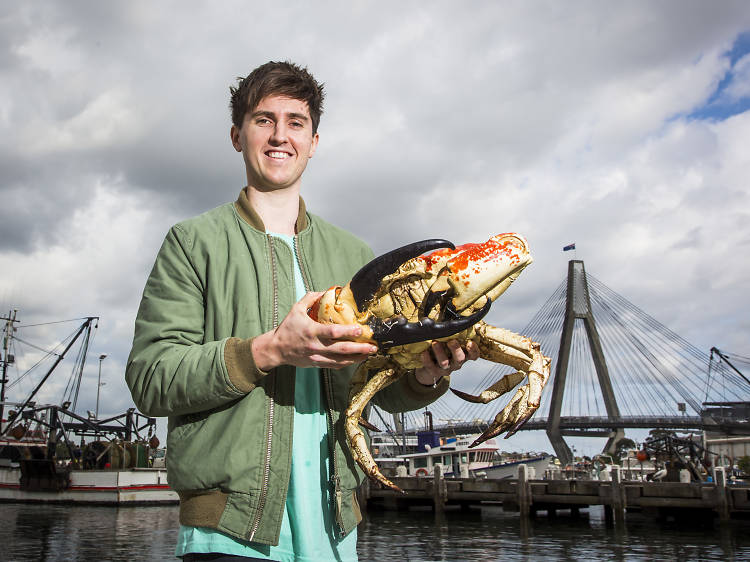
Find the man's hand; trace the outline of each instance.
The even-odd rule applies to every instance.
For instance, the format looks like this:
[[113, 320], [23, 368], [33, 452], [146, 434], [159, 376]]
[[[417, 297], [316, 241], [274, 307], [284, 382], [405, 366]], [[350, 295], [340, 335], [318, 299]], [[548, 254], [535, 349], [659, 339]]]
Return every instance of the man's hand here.
[[438, 342], [432, 342], [431, 348], [423, 352], [421, 356], [423, 366], [415, 371], [416, 380], [424, 385], [430, 386], [435, 384], [442, 377], [461, 368], [466, 361], [478, 359], [480, 354], [478, 346], [470, 340], [463, 349], [456, 340], [450, 340], [444, 343]]
[[252, 344], [253, 357], [259, 369], [266, 371], [283, 364], [301, 367], [315, 367], [337, 369], [365, 360], [378, 349], [373, 344], [350, 341], [362, 334], [361, 326], [354, 325], [323, 324], [315, 321], [308, 316], [307, 311], [323, 293], [313, 292], [307, 294], [293, 306], [288, 314], [276, 329], [256, 337]]

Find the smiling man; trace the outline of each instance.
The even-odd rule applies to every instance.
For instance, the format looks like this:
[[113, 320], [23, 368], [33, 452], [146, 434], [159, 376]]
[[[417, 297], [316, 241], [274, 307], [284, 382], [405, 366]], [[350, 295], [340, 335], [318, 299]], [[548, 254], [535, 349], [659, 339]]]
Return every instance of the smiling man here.
[[[349, 382], [357, 364], [377, 350], [373, 345], [351, 341], [360, 335], [361, 327], [318, 323], [309, 318], [307, 309], [329, 286], [345, 284], [374, 254], [361, 240], [308, 212], [300, 195], [302, 176], [318, 145], [323, 88], [307, 70], [289, 62], [269, 62], [259, 67], [231, 89], [231, 143], [244, 159], [247, 183], [235, 201], [173, 226], [167, 234], [144, 290], [125, 376], [136, 404], [145, 415], [168, 416], [168, 483], [180, 494], [180, 531], [175, 554], [187, 560], [356, 560], [356, 526], [360, 519], [355, 491], [364, 476], [353, 461], [346, 444], [341, 415], [348, 401]], [[479, 355], [475, 346], [464, 349], [454, 343], [434, 345], [432, 354], [424, 353], [423, 366], [378, 394], [374, 403], [392, 413], [422, 408], [442, 395], [449, 388], [448, 374]]]
[[231, 127], [231, 136], [233, 145], [238, 152], [242, 152], [246, 164], [248, 185], [253, 187], [253, 191], [265, 192], [288, 188], [298, 193], [302, 174], [309, 160], [314, 154], [318, 143], [319, 135], [311, 132], [313, 125], [306, 102], [283, 96], [271, 96], [261, 99], [254, 111], [246, 113], [242, 123]]

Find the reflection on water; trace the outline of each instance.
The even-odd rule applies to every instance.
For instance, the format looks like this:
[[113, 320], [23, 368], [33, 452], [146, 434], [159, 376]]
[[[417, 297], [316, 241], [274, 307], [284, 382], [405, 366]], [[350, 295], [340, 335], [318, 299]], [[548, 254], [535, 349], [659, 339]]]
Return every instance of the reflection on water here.
[[652, 519], [630, 514], [626, 525], [616, 528], [605, 525], [603, 508], [599, 507], [582, 510], [580, 518], [571, 518], [566, 511], [551, 520], [542, 514], [533, 520], [521, 519], [517, 513], [502, 512], [502, 506], [483, 506], [481, 510], [469, 512], [449, 512], [443, 517], [436, 518], [430, 511], [368, 513], [368, 518], [360, 532], [359, 551], [361, 560], [406, 561], [518, 560], [717, 560], [750, 559], [750, 521], [733, 521], [727, 525], [687, 525], [683, 523], [657, 523]]
[[176, 560], [173, 555], [175, 542], [179, 525], [177, 506], [153, 507], [129, 507], [125, 508], [28, 504], [0, 504], [0, 560], [18, 561], [27, 560]]
[[[725, 525], [688, 525], [683, 522], [657, 523], [649, 518], [629, 515], [625, 527], [606, 527], [601, 507], [583, 511], [580, 518], [574, 519], [562, 514], [553, 520], [542, 516], [532, 521], [521, 520], [517, 514], [503, 512], [501, 507], [486, 506], [479, 510], [464, 512], [450, 512], [438, 517], [427, 511], [369, 513], [359, 531], [359, 553], [362, 561], [551, 560], [731, 560], [750, 559], [750, 521], [734, 521]], [[106, 507], [0, 504], [0, 560], [18, 561], [33, 560], [174, 560], [173, 551], [179, 524], [177, 507]]]

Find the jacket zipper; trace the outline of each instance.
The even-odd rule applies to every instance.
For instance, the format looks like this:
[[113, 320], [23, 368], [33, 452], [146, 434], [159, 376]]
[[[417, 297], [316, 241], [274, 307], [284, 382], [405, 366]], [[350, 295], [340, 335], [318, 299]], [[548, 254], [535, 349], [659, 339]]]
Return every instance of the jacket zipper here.
[[333, 412], [332, 407], [333, 401], [331, 384], [329, 379], [330, 373], [330, 369], [322, 369], [324, 385], [326, 390], [327, 406], [327, 416], [329, 427], [329, 445], [331, 449], [332, 455], [331, 483], [334, 489], [336, 520], [341, 536], [346, 535], [342, 515], [342, 504], [343, 494], [341, 489], [340, 480], [337, 463], [336, 444], [335, 432], [333, 420]]
[[[333, 421], [333, 403], [332, 388], [330, 382], [330, 369], [321, 369], [322, 378], [325, 391], [326, 403], [326, 414], [329, 430], [329, 446], [331, 450], [331, 456], [332, 466], [330, 480], [334, 490], [335, 503], [334, 507], [335, 511], [335, 517], [341, 536], [345, 535], [345, 530], [342, 517], [342, 493], [337, 461], [335, 427]], [[295, 235], [293, 241], [294, 254], [302, 274], [303, 282], [306, 291], [311, 290], [311, 285], [307, 276], [307, 272], [302, 265], [298, 251], [298, 236]]]
[[[272, 387], [269, 391], [269, 400], [268, 431], [266, 445], [266, 452], [263, 476], [263, 483], [256, 516], [251, 527], [251, 532], [248, 541], [252, 542], [255, 535], [258, 529], [267, 498], [269, 485], [271, 456], [272, 448], [272, 438], [274, 411], [275, 402], [273, 397], [274, 393]], [[278, 293], [274, 247], [272, 236], [267, 234], [271, 266], [273, 294], [273, 312], [272, 317], [274, 329], [278, 327]], [[275, 377], [272, 382], [275, 384]]]

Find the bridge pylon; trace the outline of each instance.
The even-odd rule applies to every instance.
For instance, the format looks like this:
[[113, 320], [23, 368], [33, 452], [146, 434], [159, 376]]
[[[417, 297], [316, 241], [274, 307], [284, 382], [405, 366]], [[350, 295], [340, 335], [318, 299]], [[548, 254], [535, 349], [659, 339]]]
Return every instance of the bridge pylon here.
[[566, 301], [566, 312], [563, 322], [558, 359], [555, 369], [548, 422], [546, 432], [557, 456], [564, 465], [573, 461], [573, 455], [563, 436], [608, 437], [604, 452], [614, 454], [618, 441], [624, 438], [624, 429], [620, 427], [613, 430], [563, 430], [560, 426], [561, 414], [569, 363], [574, 330], [577, 321], [581, 321], [585, 329], [589, 346], [608, 418], [611, 420], [620, 419], [620, 414], [592, 310], [583, 260], [569, 260], [568, 271]]

